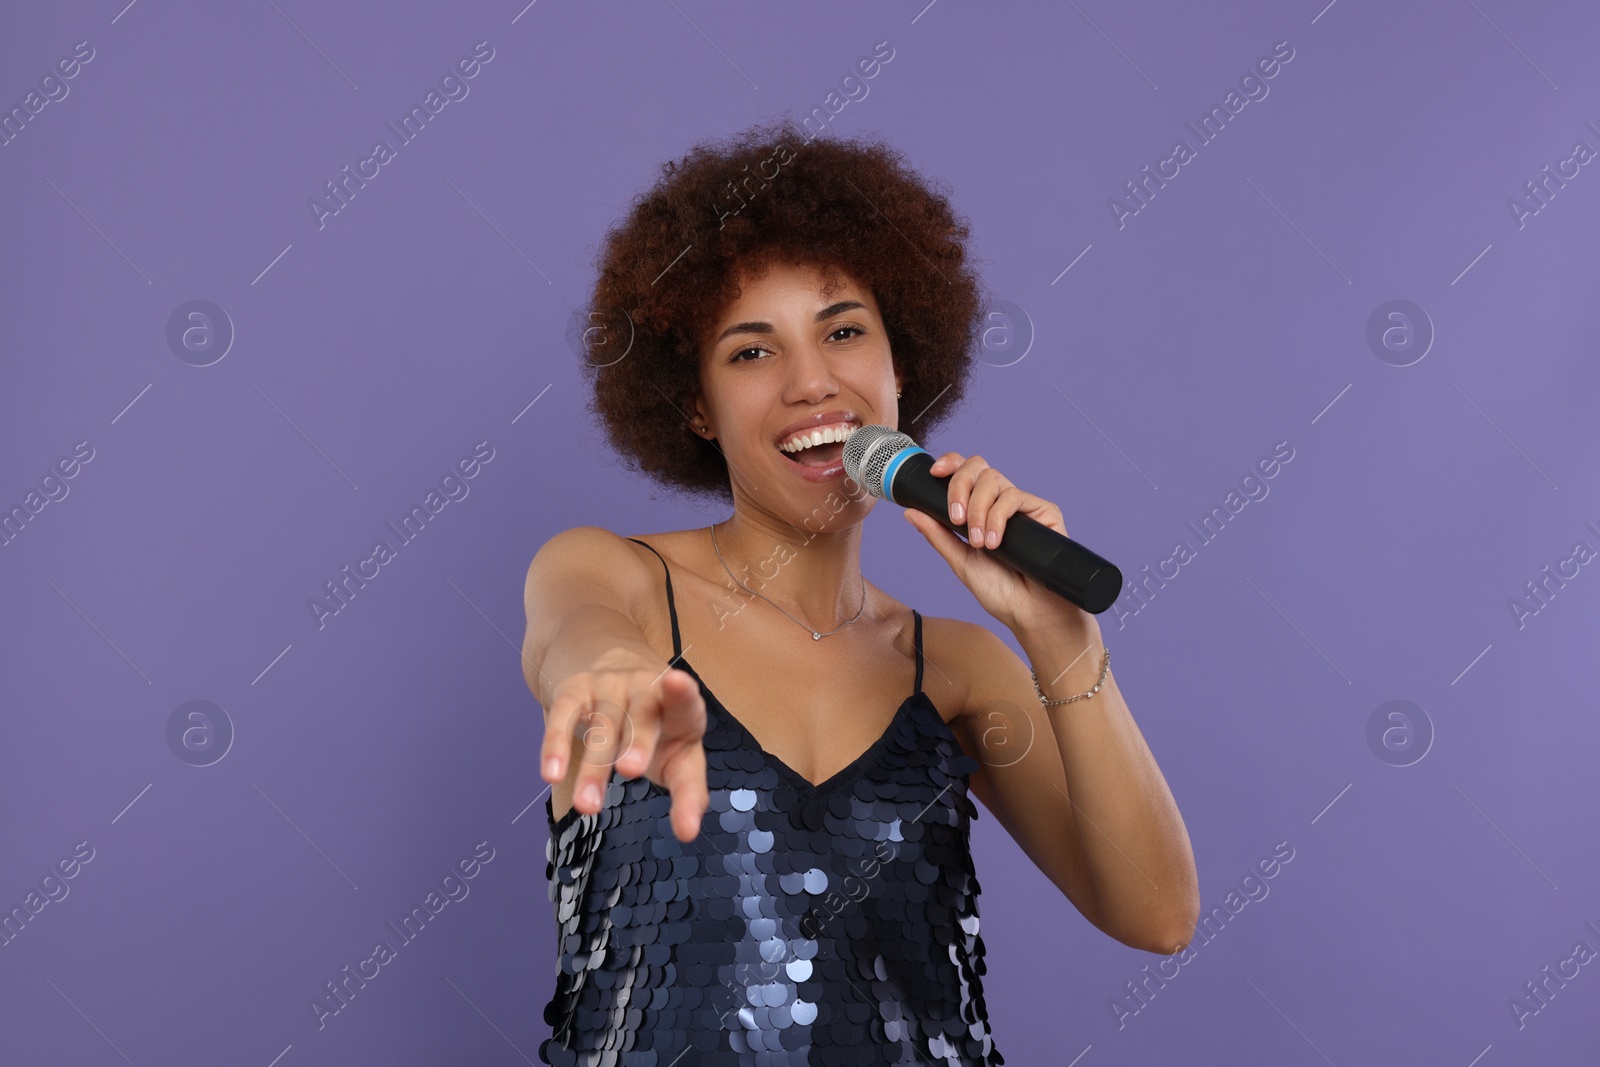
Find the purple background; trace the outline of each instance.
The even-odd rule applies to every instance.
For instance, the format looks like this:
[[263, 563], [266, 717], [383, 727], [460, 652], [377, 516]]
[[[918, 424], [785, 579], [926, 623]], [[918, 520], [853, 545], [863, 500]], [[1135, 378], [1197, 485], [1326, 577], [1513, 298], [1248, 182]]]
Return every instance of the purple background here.
[[[0, 509], [63, 491], [0, 546], [4, 694], [0, 909], [17, 908], [80, 840], [94, 855], [0, 951], [0, 1062], [36, 1064], [517, 1064], [536, 1060], [555, 963], [537, 752], [543, 719], [519, 672], [525, 567], [549, 535], [582, 523], [630, 534], [706, 525], [726, 513], [676, 503], [622, 470], [589, 421], [569, 335], [604, 230], [688, 145], [781, 113], [819, 109], [879, 40], [895, 53], [822, 134], [881, 131], [971, 219], [986, 282], [1004, 297], [966, 408], [925, 446], [982, 454], [1020, 485], [1060, 503], [1072, 534], [1138, 579], [1185, 539], [1196, 554], [1162, 587], [1100, 616], [1122, 689], [1183, 810], [1209, 913], [1279, 841], [1295, 856], [1120, 1027], [1113, 1000], [1161, 958], [1118, 944], [1085, 922], [987, 814], [973, 827], [995, 1040], [1011, 1064], [1574, 1064], [1600, 1040], [1600, 965], [1586, 965], [1520, 1026], [1508, 1002], [1582, 943], [1600, 950], [1593, 691], [1600, 580], [1592, 563], [1535, 602], [1524, 587], [1600, 536], [1594, 417], [1599, 164], [1584, 165], [1520, 224], [1509, 202], [1581, 142], [1600, 150], [1599, 18], [1590, 4], [1444, 3], [996, 4], [531, 4], [111, 3], [19, 7], [0, 36], [0, 104], [9, 112], [79, 40], [95, 54], [1, 149]], [[872, 579], [924, 612], [997, 624], [889, 504], [872, 514], [864, 564]], [[495, 50], [468, 88], [320, 229], [307, 204], [481, 40]], [[482, 440], [494, 455], [412, 543], [320, 629], [307, 605]], [[320, 1030], [310, 1003], [483, 840], [494, 850], [468, 887]], [[235, 733], [223, 760], [195, 767], [167, 739], [173, 713], [191, 699], [217, 704]], [[1294, 54], [1209, 145], [1189, 129], [1282, 40]], [[1284, 440], [1294, 454], [1209, 544], [1189, 529]], [[1108, 202], [1182, 137], [1196, 156], [1120, 228]], [[212, 347], [168, 343], [168, 320], [193, 299], [218, 304], [236, 333], [224, 358]], [[1396, 299], [1426, 314], [1374, 346], [1367, 324]], [[1393, 699], [1416, 708], [1375, 744], [1368, 723]], [[82, 440], [94, 453], [69, 479], [40, 482]]]

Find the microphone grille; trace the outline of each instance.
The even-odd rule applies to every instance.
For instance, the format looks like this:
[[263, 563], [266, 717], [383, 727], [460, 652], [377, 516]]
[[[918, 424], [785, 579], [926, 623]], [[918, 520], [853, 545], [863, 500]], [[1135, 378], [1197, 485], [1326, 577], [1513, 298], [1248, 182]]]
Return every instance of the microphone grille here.
[[889, 461], [902, 450], [917, 445], [910, 436], [882, 425], [866, 425], [856, 430], [845, 443], [842, 458], [847, 475], [866, 489], [869, 494], [882, 499], [888, 499], [883, 483], [883, 477]]

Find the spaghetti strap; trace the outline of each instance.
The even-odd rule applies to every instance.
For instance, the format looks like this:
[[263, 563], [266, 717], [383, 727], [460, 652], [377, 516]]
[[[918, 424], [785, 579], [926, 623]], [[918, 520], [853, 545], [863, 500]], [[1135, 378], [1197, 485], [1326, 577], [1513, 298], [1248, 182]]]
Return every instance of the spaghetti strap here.
[[[674, 660], [680, 659], [682, 652], [681, 639], [669, 566], [664, 558], [654, 547], [639, 539], [630, 537], [626, 539], [644, 546], [654, 553], [661, 560], [665, 573], [666, 592], [671, 622]], [[924, 671], [923, 630], [921, 614], [913, 608], [914, 624], [914, 640], [916, 665], [913, 695], [922, 691]]]
[[[674, 661], [681, 656], [681, 642], [678, 621], [676, 613], [670, 570], [664, 558], [654, 547], [636, 538], [629, 537], [627, 540], [633, 541], [649, 549], [659, 557], [666, 572], [666, 592], [671, 621]], [[919, 659], [918, 676], [920, 682], [920, 657]]]
[[916, 655], [916, 671], [913, 695], [922, 691], [923, 675], [923, 665], [924, 659], [922, 641], [922, 616], [913, 608], [914, 622], [914, 640]]

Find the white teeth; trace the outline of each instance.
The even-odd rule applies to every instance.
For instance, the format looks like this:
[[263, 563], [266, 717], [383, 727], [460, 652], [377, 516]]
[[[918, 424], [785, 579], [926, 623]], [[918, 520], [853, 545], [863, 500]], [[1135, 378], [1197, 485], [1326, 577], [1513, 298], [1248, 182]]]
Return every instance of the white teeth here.
[[779, 446], [782, 451], [793, 453], [822, 444], [849, 440], [848, 439], [858, 427], [852, 425], [841, 425], [820, 428], [809, 433], [798, 434]]

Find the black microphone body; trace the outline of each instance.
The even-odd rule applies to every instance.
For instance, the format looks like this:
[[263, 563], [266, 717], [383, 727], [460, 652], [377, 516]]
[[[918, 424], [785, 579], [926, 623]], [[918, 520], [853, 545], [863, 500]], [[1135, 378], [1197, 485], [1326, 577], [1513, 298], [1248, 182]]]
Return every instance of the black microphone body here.
[[[1013, 569], [1032, 577], [1056, 594], [1096, 615], [1110, 607], [1122, 592], [1123, 576], [1116, 566], [1093, 551], [1020, 512], [1008, 517], [1000, 542], [994, 549], [983, 549]], [[913, 442], [908, 436], [884, 427], [861, 427], [846, 444], [846, 472], [876, 496], [929, 515], [949, 529], [964, 536], [967, 526], [950, 521], [948, 510], [948, 476], [933, 476], [930, 469], [936, 458]], [[882, 431], [869, 435], [852, 451], [855, 438], [870, 431]]]

